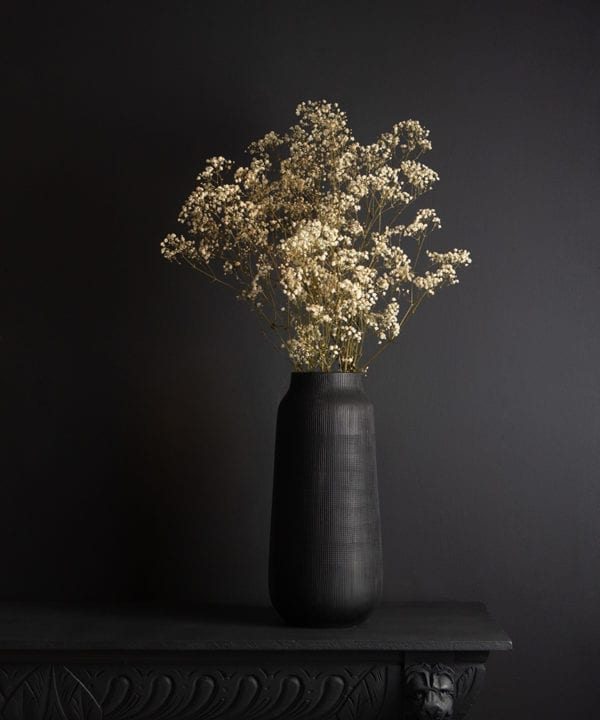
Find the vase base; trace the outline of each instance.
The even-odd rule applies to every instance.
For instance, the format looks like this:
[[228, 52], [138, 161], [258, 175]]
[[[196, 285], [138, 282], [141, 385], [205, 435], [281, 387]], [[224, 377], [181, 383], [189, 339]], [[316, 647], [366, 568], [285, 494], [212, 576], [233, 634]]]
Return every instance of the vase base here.
[[365, 622], [376, 607], [371, 608], [367, 611], [363, 611], [359, 613], [349, 613], [336, 615], [332, 614], [318, 614], [320, 615], [306, 613], [289, 615], [289, 613], [281, 612], [275, 606], [275, 609], [284, 624], [291, 627], [306, 628], [318, 628], [322, 629], [331, 628], [349, 628], [358, 626]]
[[298, 622], [283, 620], [284, 624], [289, 627], [300, 628], [329, 629], [349, 629], [360, 625], [367, 619], [366, 617], [362, 619], [349, 622]]

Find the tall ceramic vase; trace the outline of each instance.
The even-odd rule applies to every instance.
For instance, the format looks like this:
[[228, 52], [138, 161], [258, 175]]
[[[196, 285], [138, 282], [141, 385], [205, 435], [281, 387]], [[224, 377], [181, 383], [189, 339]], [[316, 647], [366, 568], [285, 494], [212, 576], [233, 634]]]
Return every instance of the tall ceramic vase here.
[[289, 390], [280, 403], [277, 419], [269, 571], [269, 587], [272, 604], [287, 623], [304, 626], [340, 626], [357, 624], [366, 618], [380, 601], [382, 581], [381, 533], [377, 481], [374, 418], [373, 407], [364, 390], [364, 376], [360, 373], [311, 373], [292, 373]]

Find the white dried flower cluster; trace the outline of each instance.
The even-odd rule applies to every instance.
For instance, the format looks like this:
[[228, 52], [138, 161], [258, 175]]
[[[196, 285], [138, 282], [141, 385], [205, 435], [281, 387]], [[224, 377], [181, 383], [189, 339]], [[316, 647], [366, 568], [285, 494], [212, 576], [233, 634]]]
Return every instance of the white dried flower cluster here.
[[[310, 101], [297, 106], [298, 122], [284, 134], [270, 132], [249, 146], [250, 164], [236, 169], [232, 162], [222, 157], [211, 158], [197, 178], [198, 184], [180, 211], [179, 221], [187, 227], [186, 236], [170, 234], [161, 242], [164, 258], [188, 263], [212, 279], [234, 288], [239, 296], [252, 304], [263, 323], [278, 336], [277, 345], [287, 351], [296, 370], [355, 371], [365, 369], [371, 360], [364, 358], [371, 342], [375, 345], [373, 357], [397, 338], [403, 325], [426, 296], [458, 281], [456, 269], [471, 262], [467, 250], [421, 253], [428, 234], [442, 225], [434, 209], [420, 209], [407, 225], [398, 222], [406, 207], [433, 186], [439, 175], [419, 160], [431, 147], [429, 132], [414, 120], [399, 122], [370, 145], [360, 145], [351, 134], [345, 113], [334, 103]], [[431, 267], [419, 275], [417, 265], [425, 254]]]

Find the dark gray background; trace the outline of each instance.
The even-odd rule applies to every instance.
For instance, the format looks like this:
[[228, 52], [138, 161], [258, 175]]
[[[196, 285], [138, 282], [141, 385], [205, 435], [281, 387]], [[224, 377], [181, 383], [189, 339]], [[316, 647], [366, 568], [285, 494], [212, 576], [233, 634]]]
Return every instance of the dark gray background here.
[[470, 247], [475, 261], [457, 288], [448, 289], [422, 308], [398, 344], [371, 367], [367, 385], [376, 410], [385, 556], [385, 594], [388, 599], [483, 600], [515, 640], [515, 651], [492, 658], [487, 689], [472, 716], [476, 720], [589, 717], [597, 712], [597, 680], [600, 669], [600, 503], [599, 462], [600, 152], [600, 15], [594, 2], [297, 2], [150, 2], [12, 3], [3, 11], [3, 186], [1, 355], [2, 401], [1, 597], [266, 603], [266, 568], [275, 408], [288, 383], [289, 365], [262, 339], [246, 306], [191, 271], [163, 261], [158, 250], [207, 155], [220, 154], [242, 160], [245, 144], [270, 129], [285, 130], [300, 100], [324, 98], [341, 102], [359, 139], [366, 143], [397, 120], [415, 117], [431, 129], [434, 148], [428, 159], [442, 180], [426, 201], [442, 215], [441, 247]]

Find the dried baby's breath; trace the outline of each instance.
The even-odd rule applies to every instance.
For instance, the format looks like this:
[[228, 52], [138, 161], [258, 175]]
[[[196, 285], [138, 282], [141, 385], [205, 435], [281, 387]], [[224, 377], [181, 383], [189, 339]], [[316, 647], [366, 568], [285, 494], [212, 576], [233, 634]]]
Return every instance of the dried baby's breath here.
[[[186, 235], [168, 234], [160, 246], [165, 259], [186, 262], [210, 278], [230, 287], [251, 304], [264, 325], [278, 337], [277, 346], [288, 352], [295, 370], [343, 371], [350, 372], [366, 369], [370, 361], [397, 338], [404, 324], [426, 297], [433, 295], [443, 286], [458, 283], [457, 269], [472, 262], [468, 251], [422, 252], [429, 233], [442, 225], [434, 209], [420, 208], [408, 224], [400, 224], [402, 212], [436, 183], [439, 175], [419, 160], [431, 147], [429, 132], [414, 120], [399, 122], [370, 145], [359, 145], [349, 129], [345, 113], [335, 103], [308, 101], [297, 106], [298, 122], [282, 135], [271, 132], [249, 146], [250, 164], [237, 168], [223, 157], [210, 158], [197, 178], [198, 184], [180, 211], [179, 220], [187, 229]], [[425, 260], [429, 266], [419, 273], [418, 266]]]

